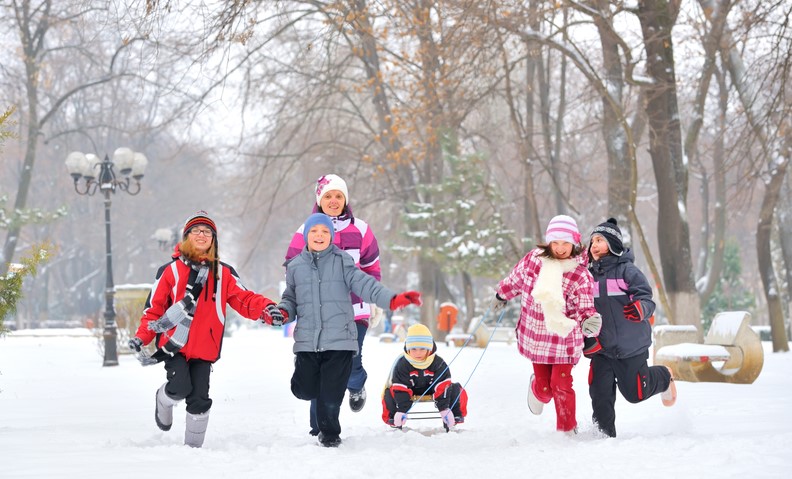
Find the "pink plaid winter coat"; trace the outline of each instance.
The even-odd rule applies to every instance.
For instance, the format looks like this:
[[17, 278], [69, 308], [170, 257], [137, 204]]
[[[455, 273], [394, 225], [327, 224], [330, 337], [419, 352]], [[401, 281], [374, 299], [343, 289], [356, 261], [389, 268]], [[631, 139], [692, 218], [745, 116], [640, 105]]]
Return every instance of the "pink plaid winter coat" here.
[[565, 266], [572, 271], [563, 273], [561, 283], [557, 286], [562, 289], [565, 304], [563, 315], [577, 323], [568, 336], [563, 337], [549, 331], [546, 327], [542, 305], [531, 296], [543, 262], [539, 256], [542, 250], [537, 248], [532, 250], [516, 265], [508, 276], [499, 283], [496, 294], [507, 301], [521, 294], [521, 313], [516, 329], [519, 352], [534, 363], [547, 364], [577, 364], [582, 354], [583, 338], [580, 323], [596, 313], [593, 296], [594, 281], [586, 267], [575, 258], [564, 260], [543, 258], [545, 262], [551, 261], [560, 263], [569, 262]]

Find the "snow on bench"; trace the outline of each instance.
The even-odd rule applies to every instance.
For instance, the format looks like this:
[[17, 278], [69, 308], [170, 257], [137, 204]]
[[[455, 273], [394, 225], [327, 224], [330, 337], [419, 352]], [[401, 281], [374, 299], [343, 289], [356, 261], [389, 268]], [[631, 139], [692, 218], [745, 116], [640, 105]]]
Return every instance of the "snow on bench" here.
[[696, 344], [690, 342], [662, 347], [655, 355], [655, 360], [670, 360], [681, 359], [687, 361], [697, 361], [701, 362], [714, 361], [727, 361], [731, 356], [727, 349], [723, 346], [718, 345]]

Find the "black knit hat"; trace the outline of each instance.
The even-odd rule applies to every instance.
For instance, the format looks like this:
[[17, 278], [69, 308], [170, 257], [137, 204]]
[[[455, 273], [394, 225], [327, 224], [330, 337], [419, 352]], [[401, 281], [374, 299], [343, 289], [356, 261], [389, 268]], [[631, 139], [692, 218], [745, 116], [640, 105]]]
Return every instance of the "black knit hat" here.
[[622, 240], [622, 235], [615, 218], [608, 218], [608, 220], [598, 225], [592, 232], [590, 237], [597, 235], [604, 237], [608, 245], [610, 252], [616, 256], [621, 256], [624, 251], [624, 246]]

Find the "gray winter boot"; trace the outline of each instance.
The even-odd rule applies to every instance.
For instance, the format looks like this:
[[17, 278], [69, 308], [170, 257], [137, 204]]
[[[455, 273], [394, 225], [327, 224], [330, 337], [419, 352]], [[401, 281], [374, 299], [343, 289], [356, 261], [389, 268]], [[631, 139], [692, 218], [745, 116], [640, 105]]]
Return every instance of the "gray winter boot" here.
[[186, 416], [185, 445], [192, 447], [201, 448], [205, 438], [205, 434], [207, 429], [209, 416], [209, 410], [201, 414], [192, 414], [188, 412]]
[[179, 400], [171, 398], [165, 391], [165, 383], [156, 391], [155, 417], [155, 421], [157, 425], [161, 430], [166, 431], [170, 430], [173, 422], [173, 407]]

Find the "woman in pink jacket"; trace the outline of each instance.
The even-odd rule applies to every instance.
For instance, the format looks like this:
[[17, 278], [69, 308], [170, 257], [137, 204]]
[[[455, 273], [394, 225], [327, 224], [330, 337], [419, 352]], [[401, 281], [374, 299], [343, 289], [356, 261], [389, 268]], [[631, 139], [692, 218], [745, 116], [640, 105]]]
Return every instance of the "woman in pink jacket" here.
[[583, 338], [598, 335], [602, 321], [595, 309], [593, 297], [593, 280], [585, 265], [584, 249], [580, 243], [580, 234], [574, 219], [565, 215], [558, 215], [550, 221], [545, 234], [545, 242], [529, 252], [498, 285], [491, 309], [496, 314], [505, 307], [506, 301], [521, 294], [521, 313], [516, 329], [519, 352], [533, 363], [534, 373], [531, 377], [528, 398], [529, 408], [533, 414], [541, 414], [544, 404], [554, 399], [557, 419], [557, 430], [573, 434], [577, 432], [576, 401], [571, 371], [582, 355]]

